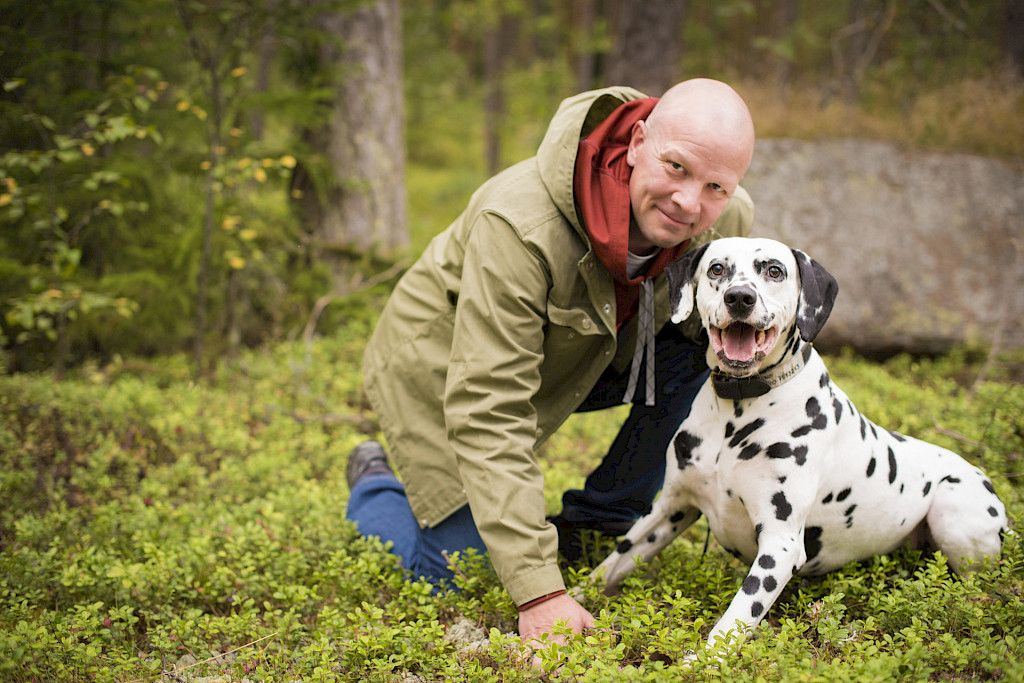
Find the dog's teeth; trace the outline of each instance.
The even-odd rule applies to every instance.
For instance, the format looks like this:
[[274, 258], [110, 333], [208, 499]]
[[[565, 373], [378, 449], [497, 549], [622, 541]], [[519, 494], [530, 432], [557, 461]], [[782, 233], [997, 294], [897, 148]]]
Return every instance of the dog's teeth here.
[[758, 330], [756, 333], [756, 341], [758, 345], [763, 344], [766, 334], [763, 330]]

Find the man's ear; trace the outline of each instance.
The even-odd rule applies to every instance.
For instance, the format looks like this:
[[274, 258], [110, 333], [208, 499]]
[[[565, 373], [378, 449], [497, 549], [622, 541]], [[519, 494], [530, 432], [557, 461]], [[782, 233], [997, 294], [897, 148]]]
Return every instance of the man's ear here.
[[693, 280], [700, 262], [709, 244], [705, 243], [697, 248], [688, 251], [667, 266], [666, 271], [669, 282], [669, 295], [671, 315], [671, 321], [676, 324], [684, 321], [691, 315], [694, 305], [694, 285]]
[[647, 132], [647, 127], [644, 120], [638, 120], [633, 125], [631, 132], [630, 141], [627, 148], [627, 164], [631, 167], [635, 166], [640, 147], [646, 138]]
[[831, 312], [838, 293], [838, 284], [834, 277], [819, 263], [798, 249], [791, 249], [796, 261], [800, 277], [800, 295], [797, 313], [797, 324], [802, 340], [812, 342], [823, 327]]

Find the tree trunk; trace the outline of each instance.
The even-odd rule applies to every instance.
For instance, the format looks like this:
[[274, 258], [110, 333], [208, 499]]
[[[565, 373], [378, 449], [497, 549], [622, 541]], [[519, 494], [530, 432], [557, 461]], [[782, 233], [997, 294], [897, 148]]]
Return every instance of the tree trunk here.
[[1024, 0], [1007, 0], [1005, 14], [1006, 20], [1004, 45], [1008, 56], [1018, 75], [1024, 76]]
[[681, 75], [682, 35], [686, 6], [686, 0], [649, 0], [645, 2], [635, 2], [631, 0], [619, 0], [617, 13], [618, 19], [614, 28], [614, 44], [608, 67], [608, 85], [630, 85], [652, 96], [660, 95], [679, 80]]
[[489, 175], [495, 175], [501, 168], [501, 131], [506, 111], [505, 92], [503, 81], [505, 66], [510, 49], [515, 42], [516, 22], [506, 14], [501, 13], [487, 32], [484, 39], [484, 72], [486, 93], [484, 105], [485, 125], [485, 145], [487, 170]]
[[789, 85], [792, 72], [791, 44], [793, 31], [799, 12], [799, 0], [778, 0], [772, 17], [773, 31], [773, 40], [782, 47], [771, 56], [774, 63], [772, 76], [779, 87], [784, 89]]
[[595, 0], [573, 0], [571, 4], [571, 15], [569, 39], [570, 51], [570, 57], [575, 76], [576, 90], [581, 92], [594, 88], [596, 57], [593, 44], [596, 13]]
[[319, 28], [334, 38], [322, 45], [318, 57], [320, 70], [335, 74], [336, 95], [326, 124], [303, 135], [311, 148], [325, 155], [332, 178], [327, 183], [298, 168], [292, 186], [300, 191], [299, 210], [315, 244], [317, 256], [330, 265], [336, 289], [343, 290], [352, 280], [353, 262], [370, 249], [392, 250], [408, 243], [404, 185], [404, 120], [401, 64], [402, 54], [398, 0], [376, 0], [344, 12], [326, 12], [318, 17]]

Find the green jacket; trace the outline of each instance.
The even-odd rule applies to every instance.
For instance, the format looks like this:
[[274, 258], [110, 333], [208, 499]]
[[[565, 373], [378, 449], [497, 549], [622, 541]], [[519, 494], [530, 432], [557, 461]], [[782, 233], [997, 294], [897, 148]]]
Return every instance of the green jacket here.
[[[543, 477], [535, 455], [539, 446], [575, 411], [610, 362], [623, 371], [628, 367], [636, 337], [636, 319], [617, 334], [614, 288], [611, 276], [590, 248], [588, 237], [577, 216], [572, 195], [574, 163], [579, 141], [622, 102], [645, 96], [638, 91], [619, 87], [585, 93], [564, 101], [552, 121], [537, 154], [490, 179], [472, 197], [465, 212], [434, 239], [396, 287], [367, 346], [364, 361], [365, 390], [380, 419], [393, 461], [406, 487], [410, 505], [422, 527], [434, 526], [468, 502], [496, 572], [517, 605], [565, 587], [557, 562], [557, 533], [545, 519]], [[740, 188], [712, 231], [724, 236], [748, 234], [754, 210], [748, 194]], [[655, 285], [656, 328], [660, 329], [669, 317], [666, 277], [660, 276]], [[694, 321], [688, 321], [690, 336], [695, 336]]]

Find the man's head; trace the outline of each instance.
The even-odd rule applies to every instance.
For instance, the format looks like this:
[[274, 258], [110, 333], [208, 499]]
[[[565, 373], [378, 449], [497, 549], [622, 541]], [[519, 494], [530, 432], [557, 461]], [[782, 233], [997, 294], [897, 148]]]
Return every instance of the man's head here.
[[672, 247], [707, 230], [721, 214], [750, 164], [754, 143], [754, 128], [748, 109], [738, 94], [725, 83], [709, 79], [693, 79], [674, 86], [665, 93], [647, 119], [634, 125], [626, 160], [633, 169], [629, 186], [632, 210], [637, 226], [630, 234], [630, 249], [635, 253], [646, 253], [656, 247]]

